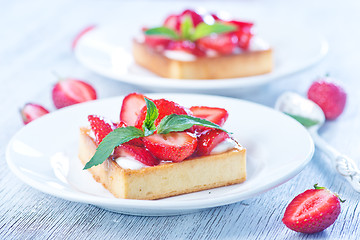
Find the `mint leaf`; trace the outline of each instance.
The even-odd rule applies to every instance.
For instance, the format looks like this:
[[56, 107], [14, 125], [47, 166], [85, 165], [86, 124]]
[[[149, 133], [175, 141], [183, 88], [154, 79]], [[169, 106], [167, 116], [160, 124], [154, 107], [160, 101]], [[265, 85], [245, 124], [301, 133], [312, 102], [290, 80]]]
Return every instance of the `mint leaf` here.
[[285, 114], [286, 114], [293, 118], [303, 125], [303, 126], [308, 127], [314, 126], [315, 125], [319, 123], [319, 121], [304, 117], [297, 115], [295, 115], [288, 113], [285, 112]]
[[218, 34], [223, 33], [231, 32], [236, 30], [237, 28], [235, 25], [219, 23], [220, 22], [215, 22], [214, 24], [210, 25], [203, 23], [198, 24], [193, 34], [192, 35], [190, 40], [195, 41], [199, 39], [210, 35], [214, 33]]
[[186, 15], [182, 22], [180, 26], [181, 33], [181, 37], [184, 39], [191, 39], [192, 33], [193, 35], [194, 27], [193, 22], [191, 17]]
[[157, 27], [149, 29], [144, 32], [147, 35], [159, 35], [171, 38], [171, 39], [178, 40], [180, 38], [178, 34], [173, 30], [169, 28], [165, 27]]
[[130, 126], [126, 127], [118, 128], [108, 134], [102, 141], [97, 148], [95, 153], [93, 157], [91, 158], [89, 162], [87, 162], [84, 168], [84, 170], [88, 169], [92, 167], [100, 164], [104, 162], [111, 154], [116, 146], [117, 146], [124, 143], [136, 138], [143, 137], [144, 135], [142, 131], [132, 126]]
[[195, 125], [203, 126], [208, 127], [219, 129], [224, 131], [227, 132], [227, 131], [223, 129], [219, 126], [207, 120], [187, 115], [182, 115], [172, 114], [164, 117], [161, 121], [157, 127], [157, 129], [158, 133], [162, 134], [166, 134], [170, 132], [174, 132], [183, 131], [190, 128]]
[[156, 131], [155, 121], [158, 117], [159, 115], [158, 110], [156, 106], [153, 101], [149, 100], [150, 99], [145, 98], [146, 105], [147, 107], [147, 111], [145, 119], [143, 123], [143, 127], [144, 135], [147, 136], [151, 135], [152, 134]]

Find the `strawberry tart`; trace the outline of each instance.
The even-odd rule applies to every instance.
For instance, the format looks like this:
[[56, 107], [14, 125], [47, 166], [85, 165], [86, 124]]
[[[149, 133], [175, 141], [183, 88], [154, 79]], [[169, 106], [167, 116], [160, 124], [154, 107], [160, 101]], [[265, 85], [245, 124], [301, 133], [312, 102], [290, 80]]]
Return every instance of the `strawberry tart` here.
[[228, 113], [224, 108], [197, 106], [186, 108], [174, 102], [164, 99], [150, 99], [141, 94], [133, 93], [124, 98], [121, 110], [119, 123], [114, 123], [96, 115], [88, 115], [89, 127], [82, 127], [80, 131], [79, 158], [96, 181], [100, 183], [116, 197], [126, 199], [157, 199], [239, 183], [246, 180], [246, 149], [237, 143], [222, 126], [227, 119]]
[[233, 78], [251, 76], [263, 74], [271, 72], [273, 64], [271, 47], [264, 40], [253, 34], [253, 23], [235, 20], [225, 20], [214, 14], [200, 14], [195, 11], [188, 9], [177, 15], [171, 15], [166, 18], [162, 26], [151, 28], [144, 28], [141, 34], [133, 40], [133, 54], [135, 62], [161, 77], [180, 79], [214, 79]]

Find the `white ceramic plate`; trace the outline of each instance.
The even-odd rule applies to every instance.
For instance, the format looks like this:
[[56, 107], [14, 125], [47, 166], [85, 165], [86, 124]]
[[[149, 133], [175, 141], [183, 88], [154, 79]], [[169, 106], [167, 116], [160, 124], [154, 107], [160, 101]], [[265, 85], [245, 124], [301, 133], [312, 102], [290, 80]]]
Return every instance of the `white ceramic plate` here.
[[283, 114], [267, 107], [246, 101], [230, 98], [206, 95], [178, 94], [147, 94], [152, 98], [165, 98], [173, 100], [185, 106], [202, 105], [225, 107], [229, 112], [229, 117], [224, 127], [229, 130], [240, 143], [247, 148], [247, 170], [248, 178], [244, 183], [158, 200], [132, 200], [116, 199], [99, 184], [95, 182], [87, 171], [83, 171], [80, 161], [77, 156], [77, 147], [79, 127], [87, 125], [87, 115], [94, 114], [105, 116], [115, 121], [118, 120], [122, 97], [100, 100], [77, 105], [63, 109], [47, 115], [27, 125], [16, 134], [9, 143], [7, 150], [7, 162], [10, 168], [22, 181], [39, 190], [48, 194], [72, 201], [92, 204], [102, 208], [117, 212], [136, 215], [171, 215], [187, 213], [207, 208], [225, 205], [243, 200], [264, 192], [285, 182], [299, 173], [312, 157], [314, 150], [313, 142], [307, 131], [298, 122]]
[[[328, 45], [326, 40], [318, 33], [308, 28], [298, 27], [286, 28], [286, 30], [276, 31], [272, 28], [273, 24], [265, 22], [258, 26], [258, 35], [267, 40], [274, 49], [274, 69], [271, 73], [262, 75], [240, 78], [209, 80], [183, 80], [163, 78], [156, 75], [134, 63], [131, 53], [131, 41], [134, 36], [118, 31], [119, 27], [113, 26], [99, 26], [84, 35], [79, 41], [75, 50], [75, 55], [80, 62], [89, 69], [101, 75], [120, 81], [132, 84], [153, 91], [173, 92], [171, 91], [184, 92], [211, 93], [215, 94], [232, 92], [257, 87], [277, 79], [300, 71], [320, 61], [326, 54], [328, 50]], [[276, 30], [283, 29], [283, 28], [277, 26]]]

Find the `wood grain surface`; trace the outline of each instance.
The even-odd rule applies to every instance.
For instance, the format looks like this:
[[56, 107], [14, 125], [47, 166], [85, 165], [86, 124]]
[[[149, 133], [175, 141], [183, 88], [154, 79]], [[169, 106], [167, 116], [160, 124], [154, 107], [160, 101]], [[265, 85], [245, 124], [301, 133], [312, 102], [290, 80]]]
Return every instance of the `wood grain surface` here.
[[[114, 213], [89, 205], [67, 201], [45, 194], [30, 187], [18, 179], [7, 166], [5, 157], [6, 147], [11, 137], [23, 127], [18, 110], [27, 102], [34, 102], [42, 104], [51, 110], [55, 110], [51, 100], [51, 89], [56, 80], [51, 72], [86, 80], [98, 90], [99, 98], [103, 98], [126, 94], [133, 91], [144, 92], [141, 88], [111, 80], [95, 74], [78, 63], [72, 53], [71, 42], [79, 31], [89, 25], [111, 23], [130, 24], [135, 17], [135, 22], [145, 22], [148, 17], [154, 22], [159, 21], [169, 12], [191, 7], [202, 6], [209, 9], [220, 9], [231, 12], [233, 15], [251, 12], [255, 15], [268, 14], [282, 26], [287, 22], [290, 29], [292, 22], [301, 23], [312, 29], [316, 29], [328, 39], [331, 49], [325, 60], [311, 68], [291, 76], [281, 79], [263, 87], [233, 96], [263, 104], [272, 107], [277, 97], [283, 92], [289, 90], [304, 94], [313, 80], [318, 76], [328, 73], [345, 85], [348, 96], [348, 103], [342, 116], [335, 121], [327, 122], [320, 132], [324, 139], [359, 163], [360, 159], [360, 63], [359, 1], [346, 0], [342, 1], [310, 0], [293, 2], [282, 0], [267, 1], [263, 0], [247, 1], [175, 1], [76, 1], [64, 0], [44, 1], [2, 1], [0, 3], [0, 159], [0, 239], [360, 239], [360, 210], [359, 205], [360, 193], [355, 192], [343, 178], [337, 174], [324, 154], [317, 149], [312, 160], [301, 173], [286, 183], [256, 197], [226, 206], [214, 208], [187, 215], [167, 217], [147, 217], [131, 216]], [[287, 229], [281, 221], [286, 206], [296, 195], [313, 186], [316, 182], [340, 194], [347, 201], [342, 204], [342, 211], [337, 221], [325, 231], [311, 235], [300, 234]], [[274, 33], [287, 30], [274, 26]]]

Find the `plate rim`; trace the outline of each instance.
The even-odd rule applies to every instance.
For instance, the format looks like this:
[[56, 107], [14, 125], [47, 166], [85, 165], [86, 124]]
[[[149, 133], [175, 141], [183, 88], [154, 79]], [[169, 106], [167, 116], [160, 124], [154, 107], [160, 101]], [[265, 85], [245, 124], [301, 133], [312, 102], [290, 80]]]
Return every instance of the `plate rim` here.
[[[92, 195], [78, 191], [76, 193], [70, 192], [62, 192], [57, 189], [52, 189], [42, 184], [38, 184], [39, 182], [23, 174], [18, 167], [14, 165], [11, 159], [11, 149], [13, 142], [17, 140], [17, 136], [21, 135], [23, 131], [32, 126], [32, 122], [22, 128], [13, 135], [7, 146], [5, 155], [7, 164], [12, 172], [24, 183], [44, 193], [70, 201], [91, 204], [105, 208], [104, 205], [119, 208], [138, 210], [156, 210], [160, 211], [189, 210], [202, 209], [219, 206], [227, 205], [259, 195], [276, 187], [284, 183], [292, 178], [302, 171], [305, 166], [309, 163], [314, 153], [315, 149], [314, 143], [310, 135], [302, 125], [290, 117], [269, 107], [257, 103], [235, 98], [212, 95], [182, 93], [175, 94], [181, 96], [186, 95], [195, 97], [204, 96], [214, 98], [230, 99], [242, 102], [244, 104], [248, 104], [255, 105], [261, 108], [265, 108], [278, 113], [289, 120], [297, 123], [304, 131], [311, 146], [306, 157], [296, 169], [266, 184], [259, 188], [246, 191], [245, 196], [239, 196], [239, 194], [234, 194], [208, 199], [179, 200], [169, 201], [144, 200], [124, 199], [108, 198]], [[60, 109], [51, 114], [59, 114], [56, 112], [70, 111], [74, 108], [81, 108], [90, 105], [94, 102], [110, 102], [122, 99], [125, 95], [101, 99], [85, 103], [75, 105]], [[149, 96], [154, 95], [175, 95], [172, 93], [150, 93]], [[44, 121], [52, 115], [50, 114], [43, 116]]]

